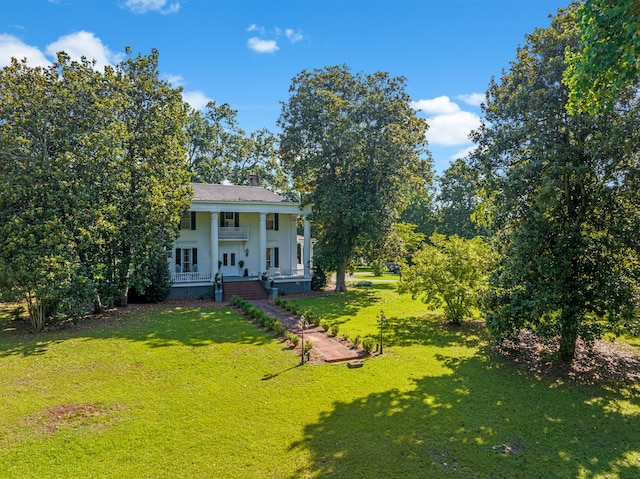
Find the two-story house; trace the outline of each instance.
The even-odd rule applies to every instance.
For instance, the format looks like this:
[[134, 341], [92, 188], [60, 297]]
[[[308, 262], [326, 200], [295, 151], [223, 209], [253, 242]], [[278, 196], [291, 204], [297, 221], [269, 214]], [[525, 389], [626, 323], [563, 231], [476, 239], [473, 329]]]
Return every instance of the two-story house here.
[[[259, 186], [257, 177], [251, 176], [249, 186], [243, 186], [193, 183], [194, 194], [189, 210], [181, 217], [180, 234], [174, 246], [170, 264], [174, 288], [169, 298], [213, 297], [217, 279], [224, 283], [262, 278], [265, 273], [278, 289], [289, 292], [310, 291], [311, 275], [311, 250], [310, 227], [307, 217], [311, 212], [311, 206], [303, 207]], [[302, 220], [304, 234], [299, 236], [296, 229]]]

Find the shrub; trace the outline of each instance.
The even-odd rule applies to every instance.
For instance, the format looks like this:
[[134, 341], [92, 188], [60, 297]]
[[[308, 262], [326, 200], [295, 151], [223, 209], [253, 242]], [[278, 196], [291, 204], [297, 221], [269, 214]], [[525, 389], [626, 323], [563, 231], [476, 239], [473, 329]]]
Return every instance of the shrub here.
[[372, 269], [374, 276], [380, 276], [384, 273], [386, 268], [385, 263], [385, 261], [381, 259], [377, 259], [377, 260], [372, 261], [370, 265]]
[[360, 335], [356, 335], [353, 340], [353, 344], [357, 347], [361, 344], [361, 339]]
[[340, 328], [338, 324], [333, 324], [332, 326], [331, 324], [330, 331], [332, 336], [337, 336], [338, 333]]
[[329, 322], [325, 320], [322, 320], [319, 325], [323, 330], [328, 331], [330, 330], [331, 326]]
[[324, 290], [327, 284], [327, 278], [325, 272], [318, 265], [314, 265], [313, 270], [311, 282], [311, 289], [314, 291], [319, 291]]
[[374, 347], [376, 343], [374, 338], [368, 337], [367, 337], [363, 339], [362, 344], [363, 350], [368, 354], [370, 354]]
[[297, 347], [299, 343], [300, 339], [298, 335], [295, 334], [290, 332], [286, 332], [285, 335], [286, 339], [293, 344], [294, 347]]
[[304, 344], [304, 353], [307, 353], [312, 349], [313, 345], [311, 342], [307, 341]]

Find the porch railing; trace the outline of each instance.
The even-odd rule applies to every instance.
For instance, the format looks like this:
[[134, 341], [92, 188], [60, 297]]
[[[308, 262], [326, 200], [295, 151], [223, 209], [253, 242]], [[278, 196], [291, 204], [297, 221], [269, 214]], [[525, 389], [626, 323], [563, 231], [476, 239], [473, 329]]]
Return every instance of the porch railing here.
[[173, 283], [199, 282], [211, 282], [211, 273], [201, 272], [184, 272], [182, 273], [171, 273]]
[[218, 236], [219, 240], [249, 240], [249, 227], [245, 226], [241, 226], [239, 227], [220, 227], [218, 231]]

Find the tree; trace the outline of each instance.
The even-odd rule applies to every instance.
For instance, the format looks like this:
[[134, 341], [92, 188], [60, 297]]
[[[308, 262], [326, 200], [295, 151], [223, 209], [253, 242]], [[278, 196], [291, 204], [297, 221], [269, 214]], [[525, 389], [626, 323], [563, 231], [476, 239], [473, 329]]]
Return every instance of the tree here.
[[280, 141], [280, 155], [283, 165], [293, 176], [295, 189], [302, 194], [303, 202], [313, 204], [313, 221], [318, 225], [318, 236], [313, 258], [324, 270], [337, 272], [336, 291], [346, 291], [345, 276], [348, 262], [356, 247], [377, 248], [404, 206], [408, 192], [422, 183], [422, 178], [430, 176], [430, 164], [426, 156], [426, 122], [418, 118], [410, 105], [403, 78], [392, 78], [386, 73], [354, 74], [345, 66], [334, 66], [298, 74], [292, 81], [289, 101], [284, 104], [278, 123], [282, 130]]
[[543, 337], [557, 340], [559, 358], [566, 361], [574, 357], [577, 339], [591, 340], [599, 335], [605, 324], [618, 325], [630, 320], [638, 292], [638, 242], [640, 197], [638, 193], [638, 147], [639, 103], [634, 91], [627, 91], [617, 97], [618, 109], [591, 115], [584, 113], [571, 116], [565, 110], [569, 92], [561, 80], [565, 69], [565, 51], [576, 51], [578, 43], [575, 12], [575, 7], [559, 11], [548, 29], [538, 29], [526, 37], [526, 45], [518, 49], [517, 57], [499, 81], [490, 84], [483, 123], [473, 137], [479, 145], [472, 158], [482, 174], [487, 198], [491, 198], [490, 215], [500, 256], [500, 267], [494, 276], [485, 309], [489, 330], [499, 339], [511, 337], [523, 329], [532, 329]]
[[190, 108], [186, 129], [187, 141], [187, 158], [192, 175], [192, 181], [221, 184], [226, 181], [238, 185], [249, 185], [249, 175], [256, 174], [266, 188], [287, 196], [291, 196], [291, 190], [288, 178], [277, 160], [276, 147], [276, 137], [264, 128], [248, 135], [237, 124], [237, 112], [227, 104], [218, 105], [214, 102], [209, 102], [204, 113]]
[[478, 235], [483, 235], [487, 233], [486, 229], [479, 226], [472, 220], [479, 201], [477, 172], [464, 159], [457, 159], [446, 169], [438, 180], [440, 188], [437, 198], [439, 219], [440, 225], [437, 232], [447, 235], [456, 235], [466, 238], [472, 238]]
[[603, 108], [613, 108], [621, 91], [630, 86], [636, 86], [640, 75], [640, 0], [586, 0], [577, 10], [579, 21], [578, 30], [579, 44], [577, 49], [567, 50], [567, 59], [568, 67], [564, 74], [564, 80], [570, 89], [568, 107], [569, 112], [584, 111], [595, 114]]
[[97, 308], [126, 298], [130, 267], [144, 264], [167, 252], [175, 237], [181, 211], [188, 207], [190, 195], [182, 138], [185, 114], [180, 93], [158, 79], [156, 51], [147, 57], [130, 58], [116, 66], [97, 72], [90, 61], [73, 62], [62, 52], [51, 68], [31, 68], [24, 62], [15, 61], [0, 71], [0, 285], [4, 296], [27, 300], [34, 329], [41, 329], [47, 316], [85, 314], [89, 298]]
[[413, 253], [421, 247], [425, 240], [425, 236], [423, 233], [416, 231], [418, 225], [402, 222], [393, 223], [381, 249], [374, 255], [370, 255], [369, 260], [373, 260], [378, 256], [383, 262], [388, 261], [403, 263], [410, 261]]
[[493, 262], [493, 255], [490, 246], [479, 237], [465, 239], [455, 235], [450, 237], [436, 233], [430, 237], [430, 244], [424, 246], [413, 255], [413, 266], [403, 268], [403, 273], [398, 288], [398, 293], [411, 293], [414, 298], [419, 297], [431, 309], [444, 308], [445, 318], [458, 326], [465, 317], [472, 314], [472, 308], [478, 306], [483, 293], [486, 289]]

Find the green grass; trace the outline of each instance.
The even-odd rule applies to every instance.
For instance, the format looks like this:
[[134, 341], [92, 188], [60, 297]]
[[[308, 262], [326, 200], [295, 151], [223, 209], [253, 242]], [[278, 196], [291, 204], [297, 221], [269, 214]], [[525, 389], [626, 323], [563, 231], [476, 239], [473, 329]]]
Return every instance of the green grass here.
[[[484, 330], [477, 322], [458, 329], [444, 325], [440, 314], [424, 312], [424, 305], [396, 294], [393, 285], [383, 283], [320, 299], [294, 301], [336, 323], [351, 336], [378, 333], [375, 318], [382, 308], [390, 322], [385, 337], [386, 355], [368, 360], [362, 369], [349, 369], [344, 365], [298, 365], [299, 359], [284, 345], [227, 309], [156, 307], [39, 335], [28, 334], [5, 313], [0, 319], [0, 477], [78, 477], [363, 478], [376, 477], [481, 478], [498, 477], [631, 478], [640, 475], [640, 390], [637, 386], [583, 385], [554, 380], [525, 372], [488, 353]], [[55, 421], [49, 416], [60, 408], [71, 413]]]

